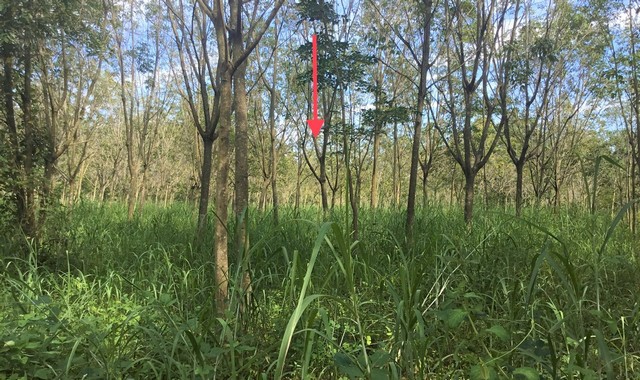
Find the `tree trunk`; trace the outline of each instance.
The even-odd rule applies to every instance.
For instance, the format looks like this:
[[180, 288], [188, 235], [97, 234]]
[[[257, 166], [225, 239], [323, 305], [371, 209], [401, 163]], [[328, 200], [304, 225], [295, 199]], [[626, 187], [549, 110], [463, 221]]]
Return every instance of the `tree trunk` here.
[[[248, 107], [246, 85], [246, 60], [234, 73], [234, 90], [236, 131], [235, 138], [235, 207], [236, 229], [236, 243], [238, 254], [238, 264], [242, 269], [242, 289], [243, 301], [241, 305], [248, 306], [251, 290], [251, 279], [249, 269], [250, 259], [247, 255], [249, 251], [249, 243], [247, 233], [248, 216], [249, 212], [248, 207], [249, 188], [248, 159]], [[240, 53], [242, 49], [241, 28], [237, 34], [241, 38], [234, 41], [234, 48]]]
[[[134, 215], [137, 201], [138, 188], [137, 173], [133, 163], [132, 163], [130, 159], [129, 168], [129, 172], [130, 176], [128, 194], [127, 202], [128, 206], [128, 220], [132, 220]], [[134, 157], [130, 156], [132, 159]]]
[[[373, 135], [373, 158], [372, 169], [371, 190], [370, 207], [373, 209], [378, 207], [378, 203], [379, 173], [379, 169], [378, 165], [380, 145], [380, 135], [382, 132], [382, 122], [379, 120], [375, 120]], [[382, 60], [378, 61], [377, 69], [374, 75], [375, 77], [375, 98], [374, 103], [376, 112], [380, 112], [382, 110], [381, 97], [380, 93], [382, 90]], [[376, 119], [380, 119], [379, 115]]]
[[407, 206], [406, 233], [409, 242], [412, 242], [413, 230], [413, 225], [415, 217], [415, 203], [417, 183], [420, 144], [424, 106], [425, 102], [427, 73], [429, 67], [431, 23], [432, 19], [432, 1], [428, 0], [424, 1], [425, 9], [423, 10], [425, 19], [422, 31], [423, 35], [422, 52], [420, 64], [419, 82], [417, 98], [417, 104], [414, 122], [414, 133], [412, 147], [411, 162], [409, 184]]
[[516, 164], [516, 192], [515, 197], [516, 205], [516, 216], [521, 216], [522, 209], [523, 203], [523, 193], [524, 159]]
[[246, 64], [242, 64], [235, 73], [234, 78], [235, 131], [235, 170], [234, 174], [235, 178], [235, 211], [237, 233], [236, 237], [238, 250], [242, 251], [245, 245], [246, 237], [246, 218], [248, 203], [248, 158], [247, 154], [248, 150], [248, 112], [246, 90]]
[[[630, 174], [628, 177], [628, 184], [629, 201], [636, 200], [636, 183], [637, 179], [636, 162], [632, 156], [631, 163]], [[637, 225], [637, 202], [633, 202], [631, 207], [630, 226], [633, 235], [637, 234], [636, 233]]]
[[376, 125], [373, 138], [373, 154], [372, 173], [371, 194], [371, 198], [370, 207], [374, 209], [378, 207], [379, 187], [379, 170], [378, 165], [380, 145], [380, 127]]
[[138, 188], [137, 206], [140, 211], [142, 212], [144, 205], [146, 201], [147, 191], [148, 191], [147, 186], [146, 179], [147, 181], [147, 173], [146, 164], [142, 167], [142, 171], [140, 175], [140, 180]]
[[329, 209], [328, 198], [327, 185], [326, 170], [325, 165], [321, 162], [321, 175], [319, 180], [321, 189], [321, 196], [323, 215], [323, 219], [326, 220], [327, 214]]
[[470, 172], [465, 175], [465, 190], [464, 213], [464, 218], [467, 226], [471, 226], [473, 217], [474, 194], [476, 173], [474, 172]]
[[270, 145], [271, 187], [272, 192], [273, 212], [274, 222], [277, 226], [279, 222], [279, 201], [277, 189], [277, 172], [276, 139], [277, 136], [276, 131], [275, 111], [277, 99], [277, 95], [275, 88], [277, 80], [278, 68], [278, 51], [277, 46], [274, 48], [272, 68], [272, 85], [270, 93], [269, 112]]
[[303, 165], [302, 160], [300, 157], [300, 153], [298, 152], [297, 162], [296, 179], [295, 195], [294, 206], [294, 215], [298, 216], [299, 209], [300, 205], [301, 191], [302, 174], [301, 173]]
[[198, 240], [204, 237], [204, 234], [207, 228], [207, 221], [208, 207], [210, 195], [210, 188], [212, 171], [213, 145], [214, 139], [203, 137], [203, 160], [201, 174], [199, 207], [197, 232]]
[[[218, 146], [216, 157], [216, 179], [215, 188], [216, 194], [215, 201], [216, 205], [215, 236], [213, 251], [216, 265], [215, 272], [215, 303], [217, 315], [223, 315], [227, 307], [228, 293], [228, 236], [227, 227], [229, 198], [228, 187], [228, 180], [230, 164], [229, 156], [230, 152], [230, 142], [229, 131], [231, 123], [232, 101], [232, 79], [229, 67], [222, 69], [223, 75], [220, 86], [220, 103], [219, 107], [220, 116], [218, 129]], [[222, 61], [223, 66], [229, 63]]]
[[428, 204], [428, 190], [427, 186], [428, 180], [428, 170], [423, 170], [422, 183], [422, 196], [423, 194], [422, 204], [423, 208], [426, 208]]
[[31, 79], [33, 73], [31, 47], [27, 42], [27, 50], [25, 54], [24, 65], [24, 84], [22, 100], [22, 107], [23, 124], [25, 139], [24, 176], [26, 183], [24, 187], [25, 197], [25, 216], [23, 228], [27, 236], [34, 236], [37, 230], [35, 216], [35, 180], [33, 177], [33, 172], [35, 153], [32, 106]]
[[392, 204], [395, 208], [399, 205], [400, 195], [400, 180], [399, 157], [398, 134], [398, 125], [396, 121], [393, 128], [393, 156], [392, 179], [393, 193]]
[[[15, 178], [22, 178], [22, 155], [20, 149], [15, 112], [14, 87], [13, 76], [14, 78], [13, 58], [11, 49], [8, 44], [3, 44], [3, 68], [4, 72], [3, 79], [4, 115], [9, 132], [9, 139], [11, 144], [13, 156], [13, 167], [12, 173]], [[21, 227], [25, 228], [27, 217], [27, 205], [24, 181], [14, 180], [12, 184], [15, 200], [17, 216], [17, 220]]]

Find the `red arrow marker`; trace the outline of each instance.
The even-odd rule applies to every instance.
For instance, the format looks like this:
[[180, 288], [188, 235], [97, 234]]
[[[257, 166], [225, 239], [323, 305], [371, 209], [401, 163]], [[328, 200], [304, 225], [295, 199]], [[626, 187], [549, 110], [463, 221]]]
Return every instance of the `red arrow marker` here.
[[312, 68], [313, 90], [313, 119], [307, 121], [312, 132], [313, 137], [316, 138], [319, 134], [323, 124], [324, 120], [318, 118], [318, 92], [317, 53], [317, 35], [314, 34], [312, 37]]

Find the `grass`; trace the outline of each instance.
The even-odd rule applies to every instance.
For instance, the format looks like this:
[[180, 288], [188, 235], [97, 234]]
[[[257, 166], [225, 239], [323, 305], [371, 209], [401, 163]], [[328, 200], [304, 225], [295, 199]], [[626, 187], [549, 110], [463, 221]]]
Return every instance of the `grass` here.
[[78, 378], [301, 379], [450, 379], [633, 378], [640, 364], [640, 336], [638, 318], [640, 278], [637, 257], [639, 242], [613, 217], [572, 209], [554, 213], [548, 210], [527, 210], [520, 220], [496, 210], [478, 211], [472, 232], [467, 230], [457, 209], [433, 208], [422, 210], [416, 222], [415, 242], [409, 247], [403, 237], [403, 214], [389, 210], [362, 210], [360, 241], [354, 243], [344, 229], [341, 212], [325, 224], [319, 220], [317, 210], [281, 210], [281, 225], [273, 225], [270, 214], [250, 213], [250, 229], [253, 299], [245, 314], [234, 306], [223, 317], [215, 317], [211, 240], [194, 247], [195, 213], [191, 208], [177, 204], [165, 209], [147, 206], [139, 218], [127, 222], [124, 206], [82, 204], [71, 210], [57, 212], [41, 243], [7, 235], [0, 247], [3, 269], [0, 280], [0, 378]]

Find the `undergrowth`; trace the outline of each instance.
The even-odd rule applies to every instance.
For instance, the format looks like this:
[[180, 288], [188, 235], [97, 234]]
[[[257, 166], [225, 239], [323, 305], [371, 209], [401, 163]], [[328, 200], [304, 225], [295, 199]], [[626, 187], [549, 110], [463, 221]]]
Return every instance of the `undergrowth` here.
[[92, 379], [149, 378], [234, 379], [256, 378], [325, 379], [498, 379], [633, 378], [640, 364], [640, 334], [638, 322], [639, 267], [636, 257], [639, 242], [620, 223], [620, 217], [567, 211], [528, 210], [520, 220], [494, 209], [478, 213], [472, 230], [468, 230], [455, 209], [429, 208], [420, 213], [412, 246], [403, 239], [403, 214], [390, 210], [362, 210], [360, 240], [355, 242], [340, 223], [341, 213], [328, 222], [319, 221], [317, 210], [281, 210], [280, 225], [274, 225], [271, 214], [250, 212], [252, 299], [247, 308], [233, 307], [223, 316], [215, 316], [212, 243], [210, 239], [194, 245], [195, 215], [191, 208], [178, 204], [166, 209], [147, 206], [138, 218], [127, 222], [124, 206], [83, 204], [59, 214], [40, 241], [29, 241], [17, 235], [7, 235], [0, 247], [2, 260], [0, 295], [0, 378], [25, 379], [83, 378]]

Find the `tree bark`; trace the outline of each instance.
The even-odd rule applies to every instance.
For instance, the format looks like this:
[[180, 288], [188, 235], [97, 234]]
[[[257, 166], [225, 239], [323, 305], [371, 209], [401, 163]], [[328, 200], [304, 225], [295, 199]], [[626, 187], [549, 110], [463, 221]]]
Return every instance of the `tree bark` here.
[[[8, 43], [4, 43], [2, 51], [3, 57], [3, 88], [4, 112], [9, 133], [9, 140], [11, 145], [13, 156], [13, 175], [17, 178], [22, 178], [22, 157], [18, 135], [16, 118], [15, 113], [14, 84], [13, 80], [14, 72], [13, 64], [14, 60], [12, 49]], [[27, 217], [27, 208], [25, 188], [21, 181], [15, 180], [12, 183], [15, 200], [17, 216], [17, 220], [21, 227], [25, 228]]]
[[[249, 186], [248, 161], [248, 110], [246, 86], [246, 61], [239, 66], [234, 75], [235, 129], [235, 207], [236, 229], [236, 243], [238, 255], [238, 264], [242, 271], [242, 282], [243, 308], [248, 305], [251, 291], [251, 279], [249, 270], [250, 258], [248, 257], [249, 247], [247, 228], [249, 212], [248, 208]], [[242, 52], [242, 31], [241, 26], [237, 26], [236, 37], [234, 41], [234, 48], [238, 52]]]
[[[373, 210], [378, 207], [379, 187], [379, 169], [378, 165], [381, 135], [382, 131], [382, 126], [381, 117], [376, 117], [374, 122], [373, 141], [373, 159], [372, 168], [371, 191], [370, 206]], [[380, 59], [375, 74], [375, 97], [374, 102], [376, 111], [378, 112], [382, 110], [382, 104], [380, 92], [382, 91], [382, 62]]]
[[269, 112], [270, 147], [270, 151], [271, 181], [273, 212], [274, 223], [277, 225], [279, 222], [279, 200], [277, 188], [277, 174], [276, 127], [275, 113], [277, 98], [277, 93], [275, 92], [275, 88], [277, 80], [278, 68], [278, 51], [277, 46], [274, 49], [272, 68], [272, 85], [270, 93]]
[[[218, 128], [218, 146], [216, 157], [215, 208], [216, 212], [215, 221], [215, 233], [213, 251], [216, 265], [215, 272], [215, 307], [218, 315], [223, 315], [227, 307], [229, 278], [228, 269], [228, 234], [227, 227], [229, 198], [228, 185], [228, 177], [230, 165], [230, 144], [229, 131], [231, 123], [232, 101], [232, 80], [229, 68], [223, 67], [222, 72], [226, 74], [221, 78], [220, 90], [220, 118]], [[227, 62], [223, 60], [222, 65], [227, 66]]]
[[423, 10], [425, 19], [422, 32], [423, 36], [422, 49], [422, 53], [419, 64], [420, 69], [416, 111], [415, 113], [410, 172], [407, 206], [406, 233], [408, 241], [411, 242], [413, 235], [413, 226], [415, 218], [415, 206], [419, 158], [420, 143], [422, 126], [423, 115], [426, 93], [426, 80], [428, 70], [430, 66], [429, 58], [430, 54], [430, 45], [431, 25], [433, 17], [431, 0], [424, 0], [425, 9]]
[[37, 229], [35, 217], [35, 178], [33, 178], [33, 173], [35, 154], [33, 121], [32, 96], [32, 91], [31, 80], [33, 73], [31, 45], [27, 43], [24, 61], [24, 85], [22, 97], [22, 107], [23, 125], [25, 137], [24, 178], [26, 185], [24, 186], [25, 200], [25, 212], [23, 226], [26, 236], [35, 236]]
[[516, 169], [516, 195], [515, 199], [516, 207], [516, 216], [520, 216], [522, 211], [523, 201], [523, 187], [524, 165], [524, 159], [515, 165]]
[[398, 124], [396, 121], [393, 128], [393, 150], [392, 185], [393, 189], [392, 190], [393, 196], [391, 203], [394, 207], [398, 206], [400, 202], [400, 171], [399, 164], [400, 158], [398, 138]]
[[476, 173], [474, 172], [470, 172], [465, 175], [465, 189], [464, 212], [464, 219], [468, 226], [470, 226], [472, 222], [473, 218], [474, 196]]

